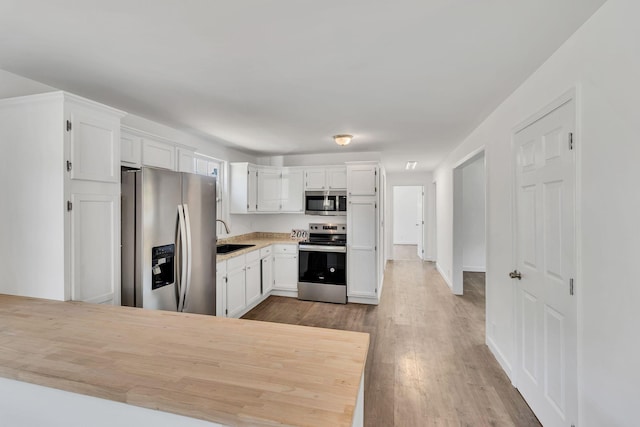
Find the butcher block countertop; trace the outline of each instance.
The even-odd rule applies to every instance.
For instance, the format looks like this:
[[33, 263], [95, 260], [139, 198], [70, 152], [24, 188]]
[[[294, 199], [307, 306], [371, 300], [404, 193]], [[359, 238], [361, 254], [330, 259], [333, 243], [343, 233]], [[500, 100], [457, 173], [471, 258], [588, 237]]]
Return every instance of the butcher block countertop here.
[[0, 295], [0, 376], [7, 378], [196, 418], [226, 425], [351, 426], [368, 350], [369, 336], [362, 333], [180, 313]]

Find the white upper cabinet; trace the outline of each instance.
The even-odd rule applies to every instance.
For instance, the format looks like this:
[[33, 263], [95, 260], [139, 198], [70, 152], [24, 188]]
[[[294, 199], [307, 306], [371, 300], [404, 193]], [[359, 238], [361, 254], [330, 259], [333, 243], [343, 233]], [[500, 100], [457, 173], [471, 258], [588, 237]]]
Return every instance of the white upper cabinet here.
[[319, 167], [307, 168], [305, 171], [305, 190], [310, 191], [320, 191], [343, 190], [347, 189], [346, 166], [336, 166], [334, 167]]
[[176, 170], [176, 149], [175, 145], [148, 137], [142, 138], [142, 165], [174, 170]]
[[120, 156], [122, 165], [136, 168], [140, 168], [142, 165], [142, 157], [141, 138], [128, 132], [123, 130], [120, 138], [121, 143]]
[[347, 172], [347, 188], [348, 196], [377, 196], [377, 173], [378, 169], [377, 165], [371, 164], [358, 164], [356, 165], [349, 165]]
[[282, 172], [278, 169], [258, 169], [258, 177], [257, 182], [258, 188], [257, 195], [258, 199], [257, 208], [258, 212], [276, 212], [280, 211], [282, 206], [281, 199], [281, 188]]
[[346, 190], [347, 186], [347, 172], [346, 167], [332, 167], [326, 169], [326, 175], [327, 185], [329, 190]]
[[67, 167], [70, 171], [70, 179], [75, 180], [94, 181], [112, 183], [119, 183], [120, 177], [120, 120], [93, 110], [83, 105], [70, 102], [66, 106], [67, 118], [67, 127], [70, 137], [70, 163]]
[[300, 169], [289, 168], [282, 171], [281, 210], [284, 212], [304, 212], [304, 206], [303, 171]]
[[266, 166], [257, 166], [246, 163], [230, 163], [231, 191], [231, 213], [298, 213], [303, 212], [303, 171], [298, 168], [281, 168]]
[[178, 167], [177, 169], [179, 172], [196, 173], [195, 162], [195, 155], [194, 151], [189, 149], [183, 148], [177, 148]]
[[246, 163], [230, 163], [230, 213], [235, 214], [256, 212], [257, 206], [257, 168], [253, 165]]
[[325, 168], [314, 168], [305, 170], [305, 190], [317, 191], [321, 191], [327, 189], [326, 178], [326, 172]]

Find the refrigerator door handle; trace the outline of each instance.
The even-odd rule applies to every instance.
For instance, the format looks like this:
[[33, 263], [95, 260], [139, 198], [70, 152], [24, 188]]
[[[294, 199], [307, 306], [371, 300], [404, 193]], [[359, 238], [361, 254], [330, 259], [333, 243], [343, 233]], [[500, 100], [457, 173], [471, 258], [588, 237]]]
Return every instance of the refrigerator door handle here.
[[188, 257], [187, 248], [187, 237], [185, 217], [183, 207], [183, 205], [178, 205], [179, 231], [180, 257], [179, 264], [180, 262], [180, 279], [177, 284], [178, 298], [177, 311], [179, 312], [183, 311], [185, 292], [187, 281], [187, 261]]
[[186, 303], [186, 299], [189, 294], [189, 289], [191, 284], [192, 270], [192, 251], [191, 226], [189, 210], [187, 204], [183, 204], [184, 215], [186, 232], [186, 258], [187, 260], [186, 277], [185, 285], [183, 286], [184, 290], [184, 294], [182, 308], [182, 312]]

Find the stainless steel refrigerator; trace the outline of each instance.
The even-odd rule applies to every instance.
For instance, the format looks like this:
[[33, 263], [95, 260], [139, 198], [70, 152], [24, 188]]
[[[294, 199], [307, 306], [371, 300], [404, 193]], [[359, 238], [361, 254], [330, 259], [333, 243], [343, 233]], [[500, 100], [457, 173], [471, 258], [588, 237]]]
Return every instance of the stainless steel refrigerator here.
[[164, 310], [216, 315], [216, 276], [215, 272], [216, 252], [216, 180], [212, 177], [144, 167], [140, 170], [122, 170], [122, 305]]

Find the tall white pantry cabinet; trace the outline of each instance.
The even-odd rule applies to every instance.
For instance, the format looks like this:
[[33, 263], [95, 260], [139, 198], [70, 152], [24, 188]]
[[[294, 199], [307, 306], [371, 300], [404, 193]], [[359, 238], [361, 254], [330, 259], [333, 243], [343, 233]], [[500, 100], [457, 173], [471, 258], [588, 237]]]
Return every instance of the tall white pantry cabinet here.
[[60, 300], [73, 300], [120, 305], [120, 120], [126, 113], [62, 91], [43, 94], [0, 100], [0, 175], [2, 208], [0, 212], [0, 256], [3, 279], [0, 283], [0, 293]]
[[384, 210], [381, 204], [383, 200], [382, 170], [377, 162], [348, 162], [347, 167], [347, 282], [347, 294], [349, 302], [372, 304], [378, 304], [382, 290], [384, 267], [383, 250], [384, 244], [383, 221], [382, 214]]

